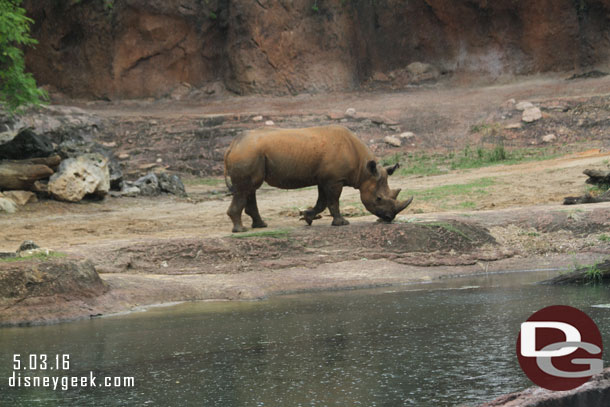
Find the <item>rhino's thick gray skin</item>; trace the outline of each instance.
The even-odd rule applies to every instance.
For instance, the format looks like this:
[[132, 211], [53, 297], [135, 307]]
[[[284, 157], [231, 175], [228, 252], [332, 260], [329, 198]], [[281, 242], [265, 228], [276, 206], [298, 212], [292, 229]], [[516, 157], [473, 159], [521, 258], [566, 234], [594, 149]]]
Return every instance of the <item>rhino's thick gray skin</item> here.
[[225, 177], [229, 177], [232, 184], [233, 198], [227, 213], [233, 222], [233, 232], [241, 232], [246, 230], [241, 221], [242, 209], [253, 219], [252, 228], [258, 228], [267, 226], [260, 216], [256, 201], [256, 191], [264, 181], [273, 186], [284, 189], [293, 189], [317, 185], [319, 195], [314, 207], [303, 212], [304, 218], [309, 225], [318, 214], [328, 207], [333, 218], [332, 225], [338, 226], [349, 224], [339, 212], [339, 199], [343, 186], [350, 186], [360, 190], [361, 200], [367, 210], [385, 221], [390, 221], [410, 204], [412, 198], [401, 202], [396, 200], [401, 189], [390, 190], [386, 178], [393, 173], [397, 165], [385, 168], [378, 164], [369, 148], [346, 128], [339, 126], [327, 126], [299, 129], [259, 129], [244, 134], [233, 141], [225, 154]]

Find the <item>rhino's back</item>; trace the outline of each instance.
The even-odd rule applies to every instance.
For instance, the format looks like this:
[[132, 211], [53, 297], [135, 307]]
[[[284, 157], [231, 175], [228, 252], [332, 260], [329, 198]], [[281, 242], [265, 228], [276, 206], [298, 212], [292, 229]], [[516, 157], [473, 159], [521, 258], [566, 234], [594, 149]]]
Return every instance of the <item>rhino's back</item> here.
[[341, 180], [347, 185], [352, 184], [352, 179], [359, 170], [361, 162], [368, 151], [362, 142], [355, 137], [348, 129], [340, 126], [326, 126], [300, 129], [264, 129], [256, 130], [246, 133], [231, 146], [231, 154], [225, 165], [231, 166], [239, 162], [245, 171], [258, 172], [254, 167], [264, 165], [265, 181], [270, 185], [282, 188], [297, 188], [317, 184], [324, 180], [333, 179]]

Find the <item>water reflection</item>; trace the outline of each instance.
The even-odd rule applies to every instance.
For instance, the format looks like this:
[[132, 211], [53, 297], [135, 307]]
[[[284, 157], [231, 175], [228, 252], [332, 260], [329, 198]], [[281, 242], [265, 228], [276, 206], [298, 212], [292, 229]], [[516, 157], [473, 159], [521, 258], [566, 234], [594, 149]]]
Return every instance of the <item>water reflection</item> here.
[[[518, 367], [515, 355], [515, 342], [519, 324], [535, 311], [547, 305], [564, 304], [581, 308], [595, 320], [607, 341], [610, 336], [610, 309], [590, 306], [610, 303], [610, 290], [606, 287], [563, 287], [533, 286], [525, 284], [547, 276], [529, 274], [497, 275], [467, 280], [454, 279], [433, 285], [385, 289], [286, 296], [259, 302], [190, 303], [170, 308], [153, 309], [148, 312], [52, 326], [0, 329], [0, 373], [3, 378], [0, 389], [1, 404], [19, 406], [92, 405], [311, 406], [439, 406], [475, 403], [530, 385]], [[49, 353], [69, 353], [72, 363], [69, 375], [83, 375], [92, 370], [99, 376], [135, 376], [136, 388], [54, 391], [46, 389], [9, 389], [5, 378], [12, 374], [12, 354]], [[607, 366], [608, 343], [604, 353]]]

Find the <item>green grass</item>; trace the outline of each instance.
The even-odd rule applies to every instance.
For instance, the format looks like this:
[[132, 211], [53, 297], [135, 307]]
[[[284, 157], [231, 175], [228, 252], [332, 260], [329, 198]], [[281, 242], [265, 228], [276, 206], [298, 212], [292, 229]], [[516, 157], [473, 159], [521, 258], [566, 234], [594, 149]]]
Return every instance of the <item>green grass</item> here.
[[605, 234], [601, 234], [597, 239], [603, 242], [610, 242], [610, 235]]
[[459, 152], [437, 153], [397, 153], [379, 160], [383, 166], [400, 163], [402, 167], [396, 173], [404, 176], [417, 175], [425, 176], [442, 174], [454, 170], [479, 168], [499, 164], [512, 165], [524, 162], [551, 159], [562, 155], [548, 148], [524, 148], [508, 150], [500, 143], [491, 148], [478, 147], [474, 148], [467, 146]]
[[283, 238], [287, 238], [291, 233], [291, 229], [275, 229], [273, 230], [268, 230], [251, 232], [235, 234], [230, 235], [233, 238], [240, 239], [247, 238], [260, 237]]
[[34, 260], [38, 260], [43, 261], [54, 258], [63, 258], [67, 256], [65, 253], [57, 252], [50, 251], [48, 254], [44, 253], [36, 253], [31, 255], [20, 257], [8, 257], [0, 258], [0, 262], [14, 262]]
[[585, 271], [585, 275], [587, 279], [590, 283], [598, 283], [602, 281], [603, 280], [603, 276], [602, 271], [598, 268], [596, 263], [596, 265], [586, 267]]
[[[449, 197], [463, 196], [466, 195], [470, 197], [475, 196], [483, 196], [489, 193], [485, 188], [495, 185], [496, 182], [494, 178], [484, 177], [469, 183], [444, 185], [423, 190], [418, 190], [403, 192], [400, 195], [404, 197], [413, 195], [418, 199], [424, 201], [430, 201], [443, 200]], [[466, 206], [471, 206], [475, 202], [467, 201]]]

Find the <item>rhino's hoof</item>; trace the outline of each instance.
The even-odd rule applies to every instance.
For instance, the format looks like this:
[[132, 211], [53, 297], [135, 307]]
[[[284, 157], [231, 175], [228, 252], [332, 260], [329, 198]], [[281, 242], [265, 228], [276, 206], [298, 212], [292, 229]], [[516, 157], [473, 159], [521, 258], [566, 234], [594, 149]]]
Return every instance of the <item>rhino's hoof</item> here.
[[252, 224], [252, 228], [266, 228], [268, 226], [267, 223], [261, 220], [260, 222], [253, 222]]
[[234, 226], [232, 230], [233, 233], [238, 233], [247, 231], [247, 228], [243, 226]]
[[349, 221], [348, 221], [344, 218], [340, 217], [342, 218], [334, 218], [332, 222], [333, 227], [334, 226], [338, 226], [349, 225]]

